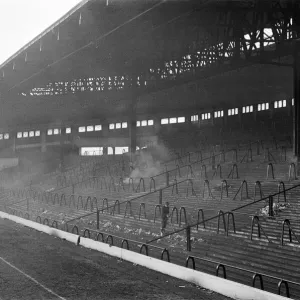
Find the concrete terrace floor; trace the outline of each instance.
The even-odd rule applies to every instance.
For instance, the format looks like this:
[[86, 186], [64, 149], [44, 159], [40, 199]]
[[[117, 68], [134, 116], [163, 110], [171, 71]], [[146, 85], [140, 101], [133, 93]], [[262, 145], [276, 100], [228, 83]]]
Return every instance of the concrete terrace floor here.
[[170, 277], [98, 252], [84, 248], [6, 220], [0, 219], [0, 300], [37, 299], [165, 299], [179, 300], [183, 299], [224, 300], [229, 298], [201, 288], [189, 283], [179, 280]]

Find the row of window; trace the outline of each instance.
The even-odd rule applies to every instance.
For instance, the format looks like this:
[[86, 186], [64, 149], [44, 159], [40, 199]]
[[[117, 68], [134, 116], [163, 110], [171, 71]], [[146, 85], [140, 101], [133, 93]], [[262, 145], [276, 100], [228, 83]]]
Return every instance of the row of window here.
[[128, 123], [127, 122], [123, 122], [121, 123], [113, 123], [109, 124], [109, 128], [110, 130], [119, 129], [123, 128], [123, 129], [128, 127]]
[[[82, 126], [78, 128], [78, 132], [81, 133], [86, 132], [101, 131], [102, 129], [102, 125], [89, 125], [87, 126]], [[71, 129], [70, 127], [70, 132], [68, 133], [71, 133]]]
[[9, 133], [1, 133], [0, 136], [0, 140], [7, 139], [5, 140], [9, 139], [10, 136]]
[[34, 131], [29, 131], [21, 132], [17, 132], [17, 138], [24, 138], [39, 137], [40, 135], [40, 131], [38, 130]]
[[137, 127], [152, 126], [154, 125], [154, 121], [152, 120], [143, 120], [141, 121], [137, 121], [136, 124]]
[[[40, 130], [32, 131], [17, 132], [17, 139], [24, 138], [39, 137], [41, 133]], [[77, 131], [80, 133], [98, 131], [102, 131], [102, 125], [90, 125], [86, 126], [80, 126]], [[162, 125], [168, 124], [183, 123], [185, 122], [185, 117], [172, 117], [170, 118], [164, 118], [160, 120]], [[109, 130], [127, 128], [129, 123], [126, 122], [114, 123], [109, 124]], [[136, 127], [153, 126], [154, 124], [154, 120], [142, 120], [136, 122]], [[282, 108], [287, 106], [287, 100], [278, 100], [274, 102], [274, 109]], [[260, 111], [268, 110], [270, 106], [268, 102], [257, 105], [257, 110]], [[47, 135], [57, 135], [61, 134], [61, 129], [56, 128], [47, 130]], [[254, 105], [252, 105], [242, 107], [242, 113], [252, 113], [254, 109]], [[228, 109], [228, 116], [238, 115], [240, 109], [236, 108]], [[224, 113], [223, 109], [218, 111], [213, 111], [214, 118], [219, 118], [224, 117]], [[201, 120], [207, 120], [212, 118], [212, 114], [210, 112], [201, 114]], [[2, 133], [0, 136], [0, 140], [9, 139], [9, 133]], [[200, 116], [196, 115], [191, 115], [191, 122], [198, 122]], [[66, 134], [71, 134], [71, 126], [65, 129]], [[294, 105], [294, 99], [292, 99], [292, 105]]]
[[[274, 102], [274, 108], [282, 108], [287, 106], [287, 104], [286, 100], [279, 100]], [[242, 112], [243, 114], [247, 113], [251, 113], [255, 110], [253, 105], [248, 105], [250, 106], [246, 106], [242, 107]], [[257, 110], [259, 111], [268, 110], [269, 108], [269, 103], [262, 103], [257, 105]], [[228, 109], [228, 116], [238, 115], [240, 109], [236, 108], [230, 108], [232, 109]], [[207, 120], [212, 118], [212, 117], [211, 113], [205, 113], [201, 114], [201, 120]], [[219, 111], [215, 111], [214, 114], [214, 118], [219, 118], [224, 116], [224, 112], [225, 111], [221, 110]], [[191, 116], [191, 122], [197, 122], [198, 120], [198, 115], [195, 115]], [[294, 105], [294, 99], [292, 99], [292, 105]]]
[[163, 125], [168, 124], [183, 123], [185, 122], [185, 117], [172, 117], [170, 118], [165, 118], [161, 119], [161, 124]]

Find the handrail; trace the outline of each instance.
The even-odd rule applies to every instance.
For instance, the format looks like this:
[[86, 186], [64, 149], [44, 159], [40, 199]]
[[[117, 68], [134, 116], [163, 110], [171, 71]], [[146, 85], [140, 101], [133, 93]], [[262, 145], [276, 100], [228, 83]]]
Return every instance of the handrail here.
[[270, 244], [271, 242], [266, 234], [263, 229], [260, 223], [259, 218], [258, 216], [253, 216], [251, 222], [251, 229], [250, 240], [254, 239], [253, 238], [253, 229], [255, 225], [256, 224], [257, 224], [258, 230], [258, 238], [262, 237], [261, 236], [261, 231], [262, 231], [264, 235], [267, 239]]
[[[231, 211], [225, 212], [223, 213], [225, 214], [229, 212], [232, 212], [237, 211], [241, 209], [260, 202], [269, 199], [269, 196], [268, 196], [261, 199], [254, 201], [250, 203], [245, 204], [239, 207], [232, 209]], [[185, 230], [186, 230], [186, 227], [185, 227], [166, 234], [163, 236], [155, 238], [149, 241], [147, 241], [147, 244], [149, 244], [156, 241], [167, 237], [171, 235], [176, 234]], [[207, 222], [215, 219], [218, 218], [218, 214], [214, 216], [209, 218], [203, 221], [194, 223], [193, 224], [189, 224], [189, 227], [196, 227], [196, 226], [204, 223], [204, 221]], [[294, 189], [300, 187], [300, 184], [299, 184], [285, 190], [286, 192]], [[280, 193], [275, 193], [271, 196], [275, 197]]]
[[[295, 180], [297, 180], [296, 172], [296, 168], [295, 163], [291, 163], [289, 166], [289, 176], [288, 180], [290, 181]], [[292, 173], [293, 171], [293, 175]]]
[[232, 166], [231, 170], [227, 178], [230, 178], [231, 176], [231, 179], [234, 179], [234, 170], [236, 175], [235, 179], [238, 179], [239, 177], [238, 168], [236, 163], [235, 162]]
[[[261, 277], [261, 279], [264, 277], [277, 280], [279, 281], [278, 286], [278, 293], [280, 296], [280, 288], [282, 284], [281, 281], [289, 283], [300, 287], [300, 283], [295, 282], [293, 281], [285, 280], [281, 278], [263, 273], [258, 273], [254, 271], [245, 268], [239, 267], [225, 263], [207, 258], [189, 255], [186, 260], [185, 267], [189, 267], [189, 261], [192, 261], [194, 271], [196, 267], [195, 259], [202, 261], [203, 261], [217, 265], [217, 269], [220, 264], [220, 266], [224, 266], [225, 270], [228, 268], [248, 273], [253, 274], [252, 281], [252, 286], [256, 285], [255, 284], [255, 281], [257, 277]], [[286, 292], [287, 296], [288, 298], [288, 292], [287, 294]]]
[[290, 222], [288, 219], [286, 219], [282, 222], [282, 226], [281, 241], [281, 246], [283, 246], [284, 238], [285, 225], [287, 225], [289, 230], [289, 238], [291, 244], [292, 242], [292, 235], [293, 235], [297, 242], [300, 244], [300, 242], [298, 238], [294, 232], [291, 227]]
[[271, 167], [271, 171], [272, 179], [275, 179], [274, 175], [274, 171], [273, 164], [272, 163], [268, 163], [267, 170], [267, 178], [265, 179], [269, 179], [269, 171]]
[[222, 181], [221, 190], [221, 194], [220, 199], [222, 200], [223, 199], [223, 195], [224, 185], [225, 184], [226, 197], [228, 197], [228, 185], [226, 180], [224, 180]]
[[176, 212], [176, 222], [178, 225], [178, 210], [176, 206], [174, 206], [171, 212], [171, 216], [170, 221], [172, 225], [173, 221], [173, 214], [175, 210]]
[[217, 234], [219, 234], [220, 226], [220, 217], [222, 216], [223, 223], [224, 229], [225, 234], [227, 232], [226, 228], [225, 215], [223, 211], [221, 210], [219, 210], [218, 215], [218, 221], [217, 225], [218, 223], [217, 228]]
[[142, 208], [144, 208], [144, 217], [146, 220], [146, 212], [145, 203], [140, 203], [139, 212], [139, 221], [141, 217]]

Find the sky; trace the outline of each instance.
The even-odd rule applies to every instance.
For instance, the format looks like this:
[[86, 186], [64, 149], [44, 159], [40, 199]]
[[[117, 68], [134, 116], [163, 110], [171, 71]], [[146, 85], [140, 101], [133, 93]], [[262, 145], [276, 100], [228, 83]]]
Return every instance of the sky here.
[[0, 10], [1, 14], [0, 21], [0, 64], [2, 63], [26, 44], [55, 22], [66, 13], [80, 2], [82, 0], [0, 0]]

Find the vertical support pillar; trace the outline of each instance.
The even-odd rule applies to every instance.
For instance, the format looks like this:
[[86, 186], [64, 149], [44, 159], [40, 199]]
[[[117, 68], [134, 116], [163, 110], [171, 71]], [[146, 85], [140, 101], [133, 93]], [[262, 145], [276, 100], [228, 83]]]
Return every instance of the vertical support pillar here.
[[44, 152], [42, 153], [46, 152], [47, 149], [46, 144], [46, 131], [41, 131], [41, 152]]
[[129, 140], [130, 144], [129, 147], [130, 159], [132, 162], [133, 158], [134, 153], [135, 155], [137, 143], [136, 130], [136, 123], [137, 119], [136, 115], [137, 101], [137, 80], [138, 80], [137, 76], [133, 76], [132, 83], [132, 90], [133, 88], [131, 104], [129, 114], [130, 114], [129, 119]]
[[300, 137], [299, 139], [300, 131], [300, 119], [299, 121], [300, 113], [300, 40], [296, 40], [294, 43], [294, 69], [293, 67], [294, 75], [294, 104], [293, 133], [293, 138], [294, 154], [297, 165], [297, 175], [299, 175], [300, 173], [299, 171], [300, 167], [299, 165], [300, 161]]
[[64, 126], [61, 126], [60, 139], [60, 166], [61, 172], [64, 172], [65, 166], [65, 158], [64, 160], [65, 152], [65, 133]]

